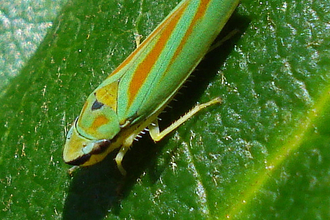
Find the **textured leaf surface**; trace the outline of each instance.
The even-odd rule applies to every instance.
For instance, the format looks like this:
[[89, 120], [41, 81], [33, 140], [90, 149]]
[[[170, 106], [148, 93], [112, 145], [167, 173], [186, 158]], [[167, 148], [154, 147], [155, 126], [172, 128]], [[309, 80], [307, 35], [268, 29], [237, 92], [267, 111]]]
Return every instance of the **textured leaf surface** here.
[[[188, 110], [197, 102], [203, 102], [220, 95], [224, 101], [223, 105], [211, 107], [194, 117], [160, 143], [154, 144], [147, 135], [133, 146], [124, 159], [124, 166], [129, 174], [125, 177], [121, 176], [113, 161], [116, 151], [99, 164], [77, 171], [73, 177], [67, 175], [68, 166], [62, 162], [62, 149], [67, 129], [78, 114], [87, 96], [135, 47], [134, 34], [148, 35], [178, 2], [170, 0], [144, 1], [80, 1], [71, 1], [64, 5], [37, 51], [13, 80], [5, 74], [0, 75], [4, 79], [0, 99], [2, 106], [0, 110], [0, 193], [1, 197], [0, 210], [1, 219], [190, 219], [274, 219], [330, 219], [330, 201], [329, 197], [330, 171], [329, 161], [330, 133], [329, 125], [330, 119], [329, 97], [330, 90], [329, 37], [330, 7], [326, 1], [261, 1], [242, 2], [222, 34], [226, 34], [235, 29], [240, 29], [239, 33], [206, 56], [176, 102], [172, 103], [173, 108], [161, 116], [164, 127]], [[4, 65], [3, 73], [10, 72], [10, 66]]]
[[34, 53], [47, 32], [61, 7], [67, 0], [59, 0], [55, 1], [49, 0], [32, 0], [24, 1], [2, 0], [0, 6], [0, 84], [0, 91], [10, 82], [8, 81], [13, 78], [20, 72], [24, 65]]

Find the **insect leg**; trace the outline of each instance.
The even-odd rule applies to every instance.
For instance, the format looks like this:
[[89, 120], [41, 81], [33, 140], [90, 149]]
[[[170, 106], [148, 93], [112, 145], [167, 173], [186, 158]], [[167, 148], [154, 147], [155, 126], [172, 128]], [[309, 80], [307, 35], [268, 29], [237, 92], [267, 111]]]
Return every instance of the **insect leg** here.
[[218, 104], [220, 104], [222, 101], [220, 97], [215, 98], [210, 101], [202, 104], [197, 105], [192, 109], [177, 120], [174, 122], [169, 126], [162, 131], [160, 131], [158, 124], [158, 120], [156, 119], [153, 123], [148, 126], [150, 135], [152, 139], [156, 142], [161, 140], [162, 139], [168, 134], [177, 128], [186, 121], [201, 110], [211, 105]]

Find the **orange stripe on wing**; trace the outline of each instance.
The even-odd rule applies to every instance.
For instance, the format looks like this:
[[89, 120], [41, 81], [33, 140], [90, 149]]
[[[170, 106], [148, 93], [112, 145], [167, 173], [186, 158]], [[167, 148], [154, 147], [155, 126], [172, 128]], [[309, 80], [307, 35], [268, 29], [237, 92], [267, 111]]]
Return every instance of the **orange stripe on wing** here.
[[118, 72], [124, 67], [131, 62], [132, 59], [135, 58], [135, 57], [139, 51], [143, 49], [145, 45], [149, 43], [155, 36], [156, 35], [166, 26], [168, 22], [167, 21], [163, 21], [158, 28], [153, 31], [135, 50], [117, 67], [107, 78], [111, 77], [112, 76]]
[[[210, 2], [210, 0], [203, 0], [201, 1], [196, 13], [190, 24], [188, 29], [185, 34], [180, 44], [174, 54], [172, 58], [168, 67], [171, 67], [171, 65], [176, 59], [181, 52], [188, 39], [192, 32], [198, 21], [203, 18], [205, 14], [208, 7], [208, 5]], [[161, 77], [163, 78], [167, 75], [165, 74], [169, 72], [168, 71], [164, 71], [164, 75]], [[200, 58], [198, 57], [197, 56], [196, 61]]]
[[[187, 4], [185, 4], [172, 16], [168, 18], [169, 22], [165, 21], [166, 27], [160, 26], [163, 30], [157, 42], [153, 48], [143, 61], [139, 64], [134, 74], [129, 86], [128, 91], [128, 106], [130, 106], [138, 92], [144, 83], [150, 71], [156, 62], [159, 55], [163, 50], [166, 44], [177, 24], [180, 18], [187, 6]], [[157, 31], [153, 32], [157, 34]]]

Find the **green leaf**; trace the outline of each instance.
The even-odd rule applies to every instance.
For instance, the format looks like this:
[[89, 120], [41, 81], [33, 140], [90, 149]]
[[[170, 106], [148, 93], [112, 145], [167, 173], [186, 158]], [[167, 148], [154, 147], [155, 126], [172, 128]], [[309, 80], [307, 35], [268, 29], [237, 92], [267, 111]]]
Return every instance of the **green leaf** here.
[[60, 8], [65, 4], [66, 0], [52, 1], [51, 0], [45, 1], [38, 0], [32, 1], [2, 0], [0, 7], [0, 66], [0, 91], [9, 83], [9, 81], [18, 74], [24, 65], [34, 53], [50, 27]]
[[[111, 153], [105, 160], [94, 166], [80, 169], [71, 178], [67, 173], [68, 166], [62, 160], [62, 151], [67, 129], [78, 114], [87, 96], [116, 67], [135, 49], [135, 33], [147, 36], [178, 2], [173, 0], [141, 1], [69, 1], [63, 7], [37, 50], [14, 79], [4, 78], [6, 82], [1, 86], [0, 133], [0, 192], [1, 196], [0, 219], [201, 219], [289, 219], [326, 219], [330, 217], [329, 207], [330, 161], [328, 150], [330, 146], [330, 111], [329, 16], [330, 6], [325, 2], [297, 1], [243, 1], [219, 38], [238, 28], [239, 33], [206, 56], [195, 72], [191, 80], [168, 112], [161, 115], [164, 128], [199, 102], [205, 102], [219, 95], [225, 100], [222, 105], [210, 107], [195, 116], [161, 142], [154, 144], [147, 135], [135, 144], [124, 158], [123, 165], [128, 173], [126, 177], [121, 176], [113, 160], [117, 152]], [[5, 73], [11, 72], [10, 65], [2, 65]], [[2, 50], [14, 54], [15, 50]], [[48, 20], [46, 16], [38, 19]]]

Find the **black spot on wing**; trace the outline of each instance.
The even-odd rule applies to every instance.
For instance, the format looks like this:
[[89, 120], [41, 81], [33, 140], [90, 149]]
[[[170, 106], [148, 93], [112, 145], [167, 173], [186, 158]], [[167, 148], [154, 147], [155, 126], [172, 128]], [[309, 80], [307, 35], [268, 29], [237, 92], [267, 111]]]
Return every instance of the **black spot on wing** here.
[[103, 107], [105, 105], [102, 103], [97, 100], [96, 99], [91, 108], [92, 111], [97, 110]]

